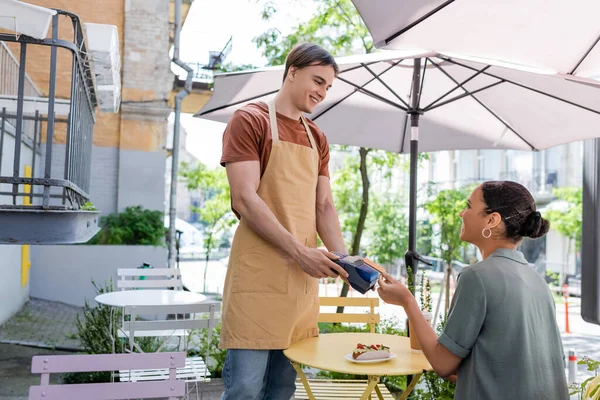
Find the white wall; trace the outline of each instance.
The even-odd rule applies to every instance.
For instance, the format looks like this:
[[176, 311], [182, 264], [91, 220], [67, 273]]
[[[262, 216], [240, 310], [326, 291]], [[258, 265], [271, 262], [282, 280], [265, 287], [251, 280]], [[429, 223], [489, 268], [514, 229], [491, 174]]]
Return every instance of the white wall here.
[[6, 321], [22, 307], [28, 299], [29, 295], [29, 284], [21, 286], [21, 245], [0, 245], [0, 325]]
[[92, 282], [102, 285], [111, 278], [116, 282], [118, 268], [136, 268], [146, 262], [155, 268], [165, 268], [167, 260], [167, 249], [162, 247], [142, 246], [69, 245], [59, 246], [33, 246], [32, 250], [31, 285], [31, 296], [37, 298], [78, 306], [83, 306], [86, 299], [92, 302], [96, 294]]
[[[29, 284], [21, 286], [21, 245], [0, 245], [0, 325], [8, 319], [20, 309], [28, 299], [29, 295]], [[15, 144], [14, 131], [13, 127], [9, 124], [5, 122], [5, 129], [0, 169], [0, 175], [5, 176], [12, 176]], [[23, 143], [21, 148], [20, 161], [20, 176], [23, 176], [24, 165], [32, 165], [32, 157], [33, 153], [31, 147]], [[12, 204], [12, 196], [4, 196], [0, 195], [0, 204]], [[12, 185], [4, 184], [0, 184], [0, 191], [12, 191]], [[39, 166], [41, 162], [39, 155], [35, 163]], [[17, 204], [22, 204], [22, 198], [17, 198]], [[40, 176], [39, 168], [35, 172], [35, 176]], [[34, 203], [38, 200], [34, 199]]]

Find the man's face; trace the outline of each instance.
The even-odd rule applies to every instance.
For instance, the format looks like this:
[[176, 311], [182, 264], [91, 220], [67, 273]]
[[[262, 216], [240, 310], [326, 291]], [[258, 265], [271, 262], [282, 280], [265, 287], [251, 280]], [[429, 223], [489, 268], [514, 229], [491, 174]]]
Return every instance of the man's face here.
[[310, 114], [312, 114], [316, 106], [326, 98], [327, 90], [331, 87], [335, 77], [335, 72], [332, 66], [326, 65], [315, 65], [306, 67], [299, 69], [291, 66], [286, 79], [290, 80], [291, 86], [292, 100], [295, 106], [301, 111]]

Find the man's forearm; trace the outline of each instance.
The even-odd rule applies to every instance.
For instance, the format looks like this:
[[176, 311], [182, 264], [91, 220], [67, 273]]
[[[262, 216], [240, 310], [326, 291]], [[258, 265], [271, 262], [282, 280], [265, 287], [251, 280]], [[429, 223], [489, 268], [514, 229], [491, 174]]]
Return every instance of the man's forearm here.
[[317, 230], [320, 237], [326, 247], [329, 251], [334, 251], [343, 253], [347, 253], [346, 247], [341, 232], [340, 223], [335, 206], [331, 203], [328, 203], [320, 207], [317, 207]]
[[293, 235], [281, 225], [273, 213], [262, 199], [255, 193], [249, 195], [238, 202], [234, 206], [236, 210], [252, 229], [264, 239], [278, 248], [287, 255], [295, 259], [298, 255], [300, 249], [304, 244], [295, 239]]

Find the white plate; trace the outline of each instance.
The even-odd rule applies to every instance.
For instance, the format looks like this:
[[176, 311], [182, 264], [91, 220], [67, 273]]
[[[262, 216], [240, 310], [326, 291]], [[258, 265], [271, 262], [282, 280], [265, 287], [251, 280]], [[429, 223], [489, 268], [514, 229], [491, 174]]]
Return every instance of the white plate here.
[[361, 360], [355, 359], [352, 357], [352, 353], [348, 353], [343, 357], [347, 360], [356, 363], [378, 363], [387, 361], [392, 359], [396, 357], [396, 353], [390, 353], [390, 356], [387, 358], [374, 359], [366, 360]]

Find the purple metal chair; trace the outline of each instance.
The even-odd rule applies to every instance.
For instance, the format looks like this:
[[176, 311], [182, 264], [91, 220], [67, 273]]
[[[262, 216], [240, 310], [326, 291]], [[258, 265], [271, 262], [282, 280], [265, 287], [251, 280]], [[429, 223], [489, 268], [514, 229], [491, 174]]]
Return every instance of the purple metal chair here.
[[[29, 400], [53, 400], [76, 399], [99, 400], [138, 399], [163, 398], [167, 397], [172, 400], [185, 396], [185, 382], [176, 380], [176, 368], [185, 366], [185, 360], [186, 356], [184, 352], [167, 352], [163, 353], [148, 353], [85, 355], [48, 356], [34, 356], [32, 362], [32, 373], [41, 373], [41, 385], [30, 387]], [[51, 373], [110, 371], [147, 369], [148, 368], [169, 368], [169, 378], [161, 381], [137, 382], [97, 383], [89, 384], [50, 385], [48, 381]]]

